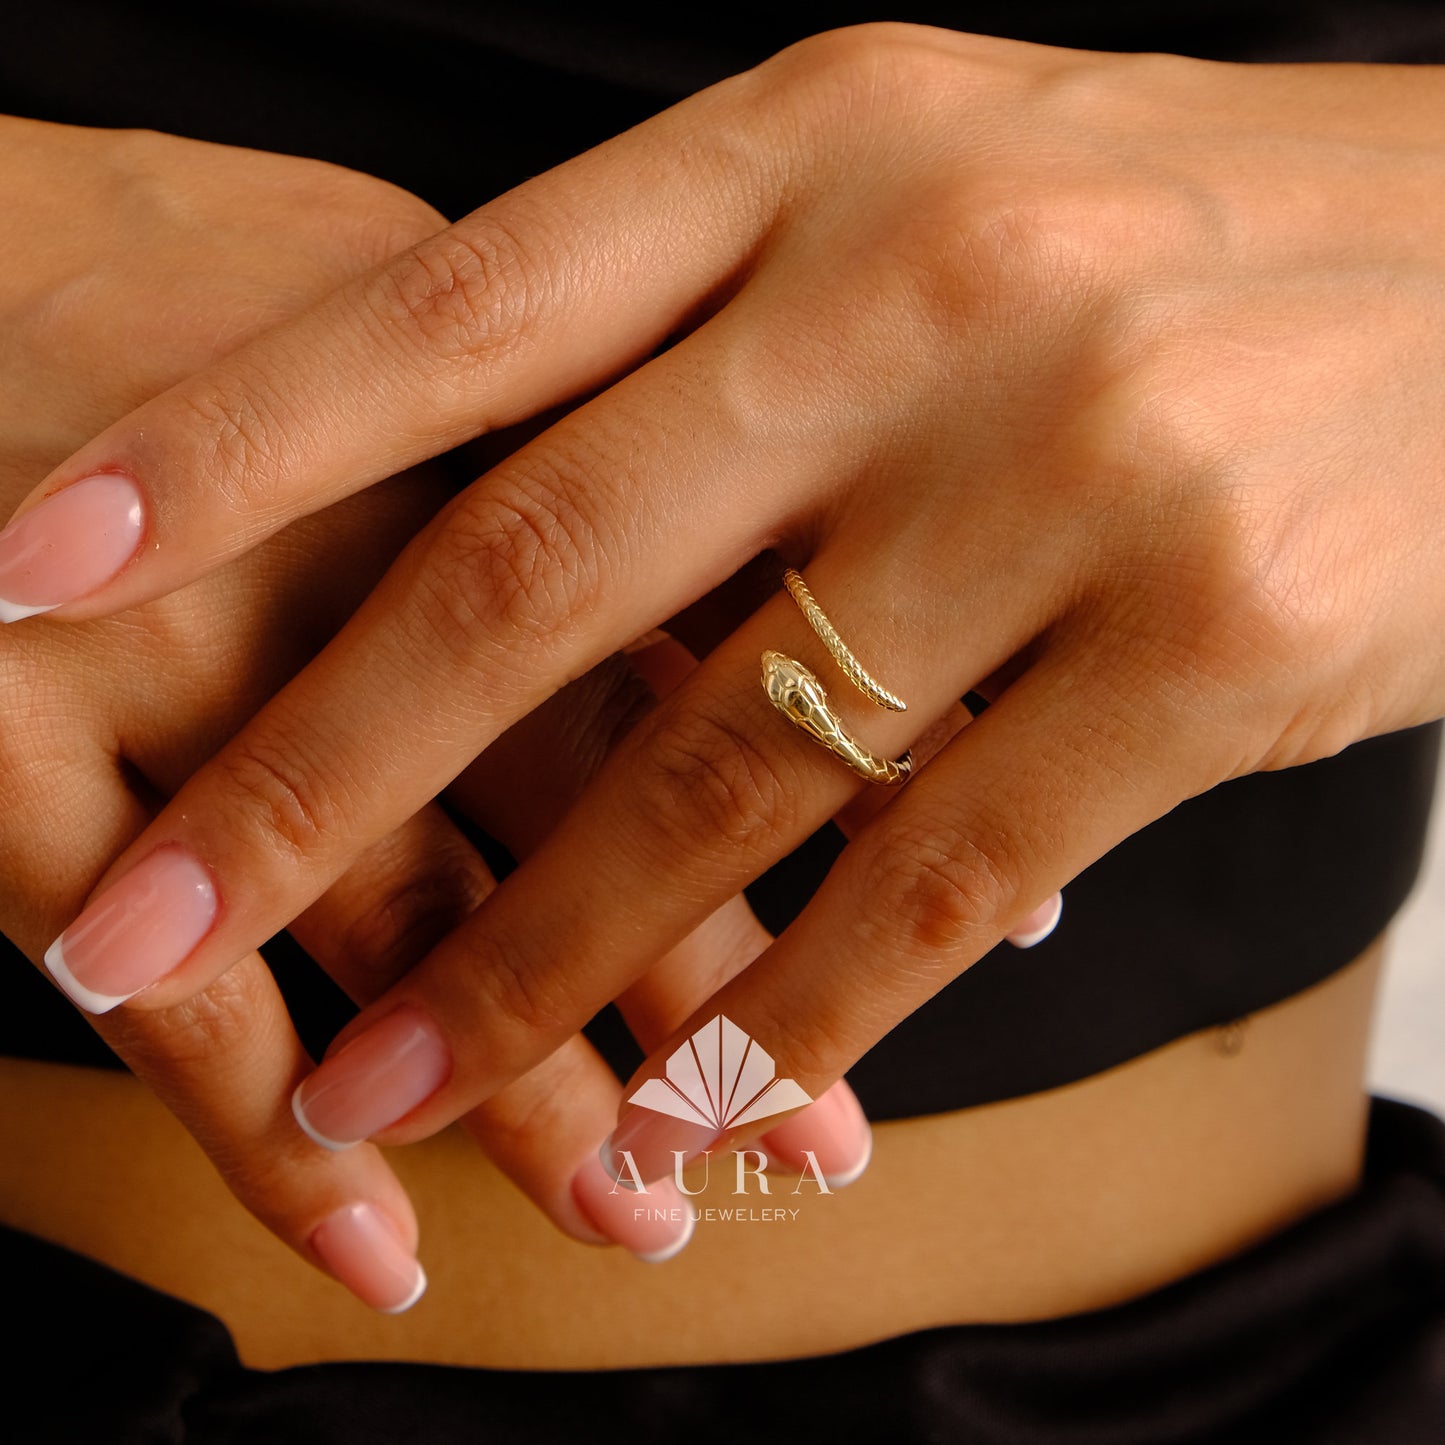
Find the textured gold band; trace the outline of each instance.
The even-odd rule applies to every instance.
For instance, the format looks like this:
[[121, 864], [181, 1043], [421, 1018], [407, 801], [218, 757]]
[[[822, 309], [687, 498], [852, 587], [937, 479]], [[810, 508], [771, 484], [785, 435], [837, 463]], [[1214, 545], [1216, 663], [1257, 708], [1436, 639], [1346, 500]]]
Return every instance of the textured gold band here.
[[906, 703], [884, 688], [869, 675], [843, 641], [819, 605], [799, 572], [790, 568], [784, 574], [784, 584], [815, 632], [823, 642], [842, 671], [861, 692], [877, 705], [891, 711], [906, 712]]
[[[912, 770], [911, 751], [892, 761], [873, 753], [851, 735], [834, 709], [819, 678], [800, 662], [770, 649], [762, 654], [762, 681], [770, 700], [789, 721], [827, 748], [866, 780], [887, 784], [902, 783]], [[785, 586], [846, 677], [875, 704], [891, 711], [906, 712], [906, 704], [869, 675], [837, 633], [798, 572], [789, 568], [784, 577]]]

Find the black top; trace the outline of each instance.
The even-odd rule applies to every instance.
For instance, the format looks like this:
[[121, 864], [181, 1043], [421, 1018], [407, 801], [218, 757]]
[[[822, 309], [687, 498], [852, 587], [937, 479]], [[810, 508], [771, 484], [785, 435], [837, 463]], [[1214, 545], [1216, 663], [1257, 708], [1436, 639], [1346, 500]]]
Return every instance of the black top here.
[[[711, 7], [680, 7], [660, 29], [644, 5], [470, 4], [463, 0], [277, 0], [207, 5], [59, 0], [10, 10], [0, 60], [0, 111], [84, 124], [146, 126], [205, 139], [322, 157], [390, 178], [455, 215], [650, 114], [679, 96], [819, 29], [864, 19], [899, 18], [1092, 48], [1167, 50], [1221, 58], [1445, 61], [1445, 11], [1433, 3], [1254, 3], [1140, 0], [1014, 7], [964, 4], [780, 6], [724, 25]], [[1396, 912], [1418, 870], [1439, 742], [1438, 724], [1363, 743], [1321, 763], [1231, 782], [1187, 803], [1124, 843], [1070, 885], [1061, 929], [1031, 953], [998, 948], [895, 1030], [849, 1074], [874, 1120], [946, 1110], [1052, 1087], [1104, 1069], [1196, 1029], [1233, 1020], [1314, 984], [1358, 955]], [[4, 961], [17, 993], [0, 1014], [0, 1051], [34, 1057], [105, 1063], [104, 1047], [48, 983], [17, 959]], [[776, 931], [801, 907], [841, 840], [829, 829], [749, 890], [766, 923]], [[308, 1042], [318, 1051], [347, 1012], [336, 990], [284, 941], [270, 951]], [[605, 1016], [592, 1030], [624, 1072], [639, 1057]]]

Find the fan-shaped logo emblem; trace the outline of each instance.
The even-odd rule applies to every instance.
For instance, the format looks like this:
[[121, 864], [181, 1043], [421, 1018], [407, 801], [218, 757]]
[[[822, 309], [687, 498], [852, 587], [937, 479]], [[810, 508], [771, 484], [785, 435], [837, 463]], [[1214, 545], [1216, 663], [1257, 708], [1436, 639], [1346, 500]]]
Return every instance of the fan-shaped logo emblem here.
[[646, 1080], [628, 1101], [648, 1109], [721, 1131], [811, 1103], [811, 1097], [792, 1079], [776, 1077], [774, 1059], [751, 1037], [720, 1014], [694, 1034], [668, 1058], [665, 1077]]

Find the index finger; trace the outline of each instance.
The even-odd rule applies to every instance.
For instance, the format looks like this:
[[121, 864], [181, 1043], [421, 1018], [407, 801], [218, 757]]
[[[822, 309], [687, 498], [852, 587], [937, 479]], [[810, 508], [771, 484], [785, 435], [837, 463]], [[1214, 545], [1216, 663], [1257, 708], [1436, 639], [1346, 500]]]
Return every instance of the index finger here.
[[463, 442], [584, 393], [648, 355], [745, 262], [779, 195], [779, 177], [762, 174], [761, 152], [733, 123], [714, 135], [721, 106], [734, 118], [750, 111], [719, 94], [746, 77], [695, 97], [636, 130], [523, 185], [383, 264], [130, 413], [57, 468], [25, 501], [0, 538], [0, 622], [56, 611], [67, 620], [107, 615], [174, 590], [304, 515]]
[[741, 332], [752, 334], [758, 320], [733, 308], [524, 447], [444, 510], [412, 543], [340, 634], [187, 783], [109, 872], [103, 891], [46, 955], [56, 979], [82, 1008], [102, 1012], [145, 989], [144, 1007], [171, 1006], [208, 982], [307, 907], [364, 851], [441, 791], [503, 730], [621, 645], [660, 624], [767, 546], [778, 516], [800, 515], [846, 467], [857, 437], [823, 409], [791, 424], [787, 435], [755, 433], [711, 381]]

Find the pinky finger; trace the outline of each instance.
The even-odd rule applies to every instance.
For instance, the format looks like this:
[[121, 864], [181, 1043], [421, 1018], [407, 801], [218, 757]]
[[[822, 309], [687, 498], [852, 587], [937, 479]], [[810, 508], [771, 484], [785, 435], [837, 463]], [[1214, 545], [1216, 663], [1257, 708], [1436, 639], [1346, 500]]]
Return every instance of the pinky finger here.
[[203, 1148], [237, 1199], [268, 1229], [370, 1307], [395, 1314], [413, 1306], [425, 1291], [426, 1276], [416, 1256], [418, 1233], [415, 1215], [403, 1188], [377, 1149], [369, 1145], [340, 1157], [315, 1150], [295, 1128], [290, 1105], [292, 1090], [314, 1066], [294, 1032], [285, 1004], [263, 959], [253, 953], [208, 989], [175, 1008], [156, 1012], [124, 1012], [97, 1022], [111, 1046], [172, 1111]]
[[[394, 1312], [419, 1298], [424, 1280], [416, 1255], [417, 1223], [406, 1194], [378, 1150], [370, 1147], [344, 1159], [319, 1154], [293, 1127], [290, 1092], [312, 1067], [268, 968], [254, 952], [215, 985], [180, 1005], [151, 1014], [123, 1009], [88, 1021], [169, 1109], [199, 1144], [243, 1206], [282, 1240], [373, 1307]], [[151, 813], [145, 802], [125, 784], [109, 753], [88, 754], [74, 739], [57, 736], [55, 757], [33, 756], [30, 769], [3, 769], [6, 832], [0, 839], [0, 923], [13, 942], [37, 962], [58, 921], [72, 915], [118, 845], [143, 830]], [[32, 774], [49, 779], [44, 791], [25, 785]]]
[[[312, 1068], [271, 975], [257, 953], [249, 955], [226, 979], [186, 1003], [148, 1017], [128, 1009], [87, 1020], [192, 1134], [243, 1206], [295, 1250], [376, 1309], [397, 1309], [418, 1298], [422, 1274], [416, 1256], [416, 1218], [400, 1184], [375, 1148], [343, 1160], [320, 1157], [297, 1135], [290, 1118], [290, 1090]], [[72, 917], [118, 847], [144, 829], [151, 813], [109, 751], [63, 730], [34, 735], [17, 730], [9, 741], [26, 741], [25, 759], [0, 767], [0, 927], [35, 962], [59, 921]]]
[[[402, 1187], [376, 1148], [343, 1160], [319, 1157], [298, 1138], [290, 1116], [290, 1090], [312, 1067], [266, 964], [254, 953], [216, 984], [177, 1007], [150, 1014], [123, 1011], [87, 1020], [189, 1131], [241, 1204], [285, 1243], [374, 1308], [395, 1312], [418, 1300], [424, 1277], [416, 1256], [416, 1220]], [[75, 759], [60, 788], [52, 788], [45, 818], [31, 815], [24, 795], [10, 799], [9, 829], [25, 850], [0, 842], [6, 885], [0, 898], [0, 916], [10, 937], [35, 960], [58, 916], [67, 916], [121, 839], [146, 825], [147, 807], [122, 786], [105, 758], [89, 766]]]

